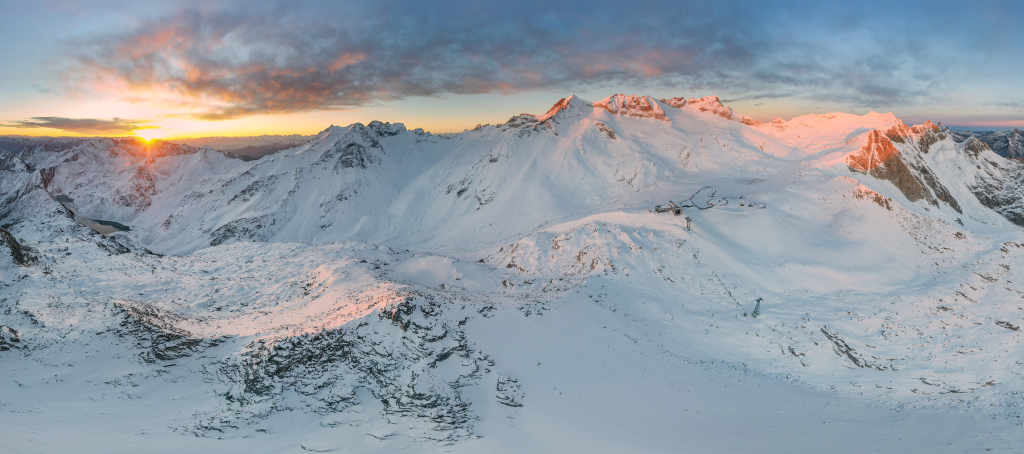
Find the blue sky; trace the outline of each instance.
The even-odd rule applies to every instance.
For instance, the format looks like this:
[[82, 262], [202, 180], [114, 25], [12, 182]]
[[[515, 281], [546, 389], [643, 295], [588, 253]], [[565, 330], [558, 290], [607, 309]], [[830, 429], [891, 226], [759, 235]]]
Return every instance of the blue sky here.
[[522, 112], [542, 113], [555, 101], [572, 93], [593, 101], [615, 93], [646, 94], [662, 97], [717, 95], [738, 111], [763, 120], [809, 113], [891, 111], [912, 124], [926, 120], [993, 129], [1024, 127], [1024, 92], [1020, 82], [1024, 69], [1024, 2], [644, 2], [640, 7], [622, 2], [329, 2], [238, 2], [209, 0], [194, 2], [96, 1], [5, 2], [0, 20], [0, 100], [0, 133], [180, 136], [312, 133], [328, 125], [380, 119], [439, 132], [457, 131], [483, 123], [496, 123]]

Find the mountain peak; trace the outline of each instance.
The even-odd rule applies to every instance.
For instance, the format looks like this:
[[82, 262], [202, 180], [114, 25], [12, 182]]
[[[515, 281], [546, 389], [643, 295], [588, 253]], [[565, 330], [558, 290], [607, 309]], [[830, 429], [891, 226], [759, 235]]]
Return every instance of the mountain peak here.
[[669, 121], [657, 100], [650, 96], [640, 96], [634, 95], [616, 94], [595, 103], [593, 107], [603, 108], [610, 113], [620, 115], [644, 118], [653, 118], [664, 121]]
[[333, 124], [328, 127], [317, 134], [316, 137], [320, 139], [333, 135], [343, 134], [345, 131], [347, 129]]
[[570, 95], [569, 97], [560, 99], [544, 114], [536, 117], [538, 122], [543, 122], [554, 117], [563, 112], [582, 112], [584, 108], [589, 108], [593, 107], [593, 104], [574, 95]]
[[894, 141], [902, 143], [908, 140], [919, 138], [930, 132], [936, 132], [941, 131], [939, 127], [930, 121], [926, 121], [920, 125], [908, 126], [901, 120], [891, 113], [886, 114], [878, 114], [884, 117], [892, 117], [892, 126], [884, 131], [885, 135]]
[[17, 155], [5, 149], [0, 149], [0, 170], [5, 170], [9, 171], [22, 172], [28, 171], [28, 167]]

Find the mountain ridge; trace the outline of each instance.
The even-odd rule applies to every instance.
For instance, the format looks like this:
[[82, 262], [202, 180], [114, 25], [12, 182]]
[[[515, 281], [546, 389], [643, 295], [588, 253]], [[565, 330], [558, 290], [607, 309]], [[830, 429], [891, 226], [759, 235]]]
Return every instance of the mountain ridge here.
[[[138, 432], [135, 420], [153, 429], [138, 439], [238, 449], [255, 441], [281, 449], [475, 451], [555, 443], [548, 426], [601, 443], [624, 443], [651, 451], [671, 451], [690, 438], [708, 447], [726, 442], [715, 433], [679, 432], [676, 420], [699, 427], [743, 423], [762, 447], [793, 451], [793, 433], [816, 440], [824, 415], [854, 419], [880, 438], [843, 430], [828, 435], [851, 451], [897, 446], [926, 452], [966, 440], [988, 446], [992, 425], [1014, 432], [1024, 383], [1014, 369], [1023, 349], [1018, 262], [1024, 258], [1022, 164], [1000, 156], [975, 137], [962, 141], [935, 123], [908, 126], [891, 114], [825, 114], [764, 123], [748, 121], [713, 97], [663, 100], [617, 94], [598, 102], [564, 97], [542, 115], [524, 114], [448, 136], [381, 122], [328, 127], [303, 144], [246, 162], [211, 149], [122, 139], [97, 139], [0, 155], [0, 221], [8, 247], [0, 247], [0, 350], [9, 382], [23, 384], [0, 409], [2, 425], [118, 435]], [[74, 215], [131, 226], [129, 231], [100, 234], [77, 222]], [[747, 415], [776, 418], [790, 428], [782, 438]], [[721, 413], [746, 402], [768, 402], [766, 409]], [[902, 439], [909, 424], [931, 437]], [[14, 249], [31, 254], [33, 263], [15, 263]], [[932, 423], [959, 429], [937, 434], [924, 430]], [[100, 411], [133, 419], [85, 418]], [[939, 407], [944, 417], [916, 423]], [[685, 216], [655, 209], [673, 203]], [[834, 401], [853, 413], [828, 413]], [[173, 411], [153, 413], [153, 405], [168, 405]]]

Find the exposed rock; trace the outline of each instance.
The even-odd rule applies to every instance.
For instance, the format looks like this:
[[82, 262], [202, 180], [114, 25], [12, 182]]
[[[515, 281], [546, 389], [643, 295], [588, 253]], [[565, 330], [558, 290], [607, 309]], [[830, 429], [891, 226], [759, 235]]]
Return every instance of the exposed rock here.
[[617, 139], [616, 133], [612, 129], [602, 122], [596, 122], [595, 125], [599, 131], [604, 133], [611, 139]]
[[142, 349], [139, 357], [143, 362], [151, 364], [172, 361], [199, 353], [221, 343], [224, 339], [207, 339], [196, 337], [190, 333], [174, 326], [173, 322], [183, 317], [156, 308], [156, 307], [129, 301], [114, 303], [123, 310], [124, 317], [118, 328], [118, 333], [134, 340], [136, 348]]
[[990, 150], [989, 146], [979, 140], [975, 137], [971, 135], [963, 144], [963, 150], [968, 153], [968, 155], [975, 159], [979, 159], [981, 153], [987, 150]]
[[388, 122], [386, 123], [374, 120], [370, 122], [367, 126], [369, 130], [379, 137], [385, 137], [394, 136], [406, 131], [408, 131], [403, 123], [392, 123]]
[[310, 334], [262, 340], [251, 345], [248, 353], [237, 361], [224, 363], [217, 374], [220, 380], [232, 386], [226, 394], [226, 412], [209, 418], [200, 428], [219, 430], [218, 426], [239, 424], [264, 418], [267, 413], [278, 410], [282, 386], [296, 391], [307, 408], [321, 415], [330, 415], [361, 403], [356, 389], [366, 389], [383, 407], [383, 417], [411, 418], [425, 423], [423, 438], [449, 442], [470, 436], [475, 418], [470, 412], [469, 403], [463, 400], [461, 388], [478, 381], [483, 367], [491, 363], [470, 349], [459, 321], [447, 317], [442, 311], [442, 304], [429, 295], [396, 294], [388, 304], [373, 315], [338, 328]]
[[22, 348], [20, 337], [17, 330], [15, 330], [7, 326], [0, 325], [0, 352], [9, 350]]
[[709, 112], [729, 120], [735, 121], [752, 126], [762, 125], [761, 122], [743, 115], [735, 113], [732, 108], [727, 107], [723, 105], [717, 96], [709, 96], [697, 99], [698, 98], [679, 98], [661, 99], [660, 101], [673, 107], [680, 108], [686, 108], [702, 112]]
[[1019, 226], [1024, 227], [1024, 161], [1013, 159], [1004, 160], [1000, 165], [996, 165], [992, 162], [981, 159], [982, 153], [988, 151], [988, 147], [973, 137], [962, 145], [963, 152], [967, 153], [978, 161], [980, 171], [975, 174], [975, 181], [969, 187], [973, 193], [983, 205], [994, 210], [1010, 221]]
[[8, 150], [0, 149], [0, 171], [19, 172], [27, 172], [30, 170], [29, 166], [16, 155]]
[[243, 202], [247, 202], [265, 192], [271, 191], [275, 184], [280, 178], [281, 176], [274, 174], [258, 179], [249, 184], [230, 199], [228, 203]]
[[893, 366], [889, 365], [882, 365], [878, 363], [878, 358], [866, 356], [860, 353], [855, 349], [841, 336], [834, 330], [826, 326], [820, 330], [833, 345], [833, 348], [836, 354], [847, 359], [857, 367], [878, 370], [894, 370]]
[[530, 114], [524, 113], [512, 117], [505, 123], [501, 126], [508, 128], [521, 128], [533, 126], [538, 123], [537, 117]]
[[259, 216], [242, 218], [234, 220], [215, 229], [210, 235], [211, 238], [210, 245], [215, 246], [236, 241], [265, 241], [270, 237], [270, 233], [264, 230], [276, 224], [275, 217], [270, 214]]
[[335, 146], [333, 152], [337, 154], [337, 160], [334, 169], [339, 170], [343, 168], [351, 168], [366, 169], [369, 164], [378, 164], [381, 162], [380, 158], [368, 152], [366, 147], [357, 143], [349, 143], [344, 145], [339, 141]]
[[876, 192], [864, 187], [861, 187], [853, 192], [855, 198], [871, 201], [887, 210], [892, 211], [892, 200]]
[[0, 239], [9, 251], [14, 263], [23, 266], [31, 265], [37, 261], [37, 259], [31, 251], [21, 245], [13, 235], [4, 227], [0, 227]]
[[604, 109], [610, 113], [619, 115], [643, 118], [652, 118], [664, 121], [669, 121], [665, 113], [658, 103], [653, 97], [647, 96], [642, 96], [617, 94], [594, 103], [594, 107]]
[[1014, 331], [1019, 331], [1020, 327], [1009, 322], [1005, 321], [996, 321], [995, 324], [1006, 329]]
[[498, 377], [496, 388], [496, 399], [501, 404], [513, 407], [523, 407], [522, 401], [524, 396], [517, 379], [503, 375]]
[[962, 212], [960, 206], [945, 187], [938, 181], [920, 158], [916, 156], [913, 162], [897, 149], [887, 134], [874, 130], [869, 133], [866, 143], [861, 149], [847, 157], [847, 163], [852, 171], [868, 174], [876, 178], [892, 182], [910, 201], [924, 200], [937, 207], [940, 201], [946, 202], [958, 213]]

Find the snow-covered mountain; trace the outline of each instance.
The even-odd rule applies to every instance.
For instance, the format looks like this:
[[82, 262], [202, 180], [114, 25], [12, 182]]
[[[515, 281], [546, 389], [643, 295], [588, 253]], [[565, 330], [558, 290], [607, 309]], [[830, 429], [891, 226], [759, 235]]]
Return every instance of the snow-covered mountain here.
[[[1022, 294], [1018, 266], [1024, 258], [1024, 162], [999, 156], [983, 143], [929, 123], [909, 127], [891, 114], [823, 114], [762, 123], [735, 112], [713, 97], [694, 99], [615, 95], [597, 102], [565, 97], [541, 115], [519, 114], [507, 122], [443, 136], [381, 122], [327, 128], [307, 143], [252, 161], [232, 159], [212, 149], [120, 139], [98, 139], [0, 154], [0, 355], [7, 398], [0, 406], [1, 446], [20, 451], [63, 449], [65, 440], [114, 451], [109, 436], [131, 439], [124, 450], [161, 443], [174, 449], [299, 450], [616, 451], [677, 452], [682, 442], [698, 451], [777, 450], [802, 453], [825, 441], [843, 453], [895, 447], [902, 451], [1005, 449], [1024, 441], [1014, 428], [1021, 413]], [[103, 237], [73, 219], [83, 219], [131, 228]], [[684, 215], [654, 209], [672, 202]]]
[[973, 137], [985, 144], [996, 153], [1004, 157], [1024, 160], [1024, 133], [1016, 129], [1011, 130], [993, 131], [976, 133], [971, 131], [955, 131], [953, 134], [958, 141], [964, 141]]

